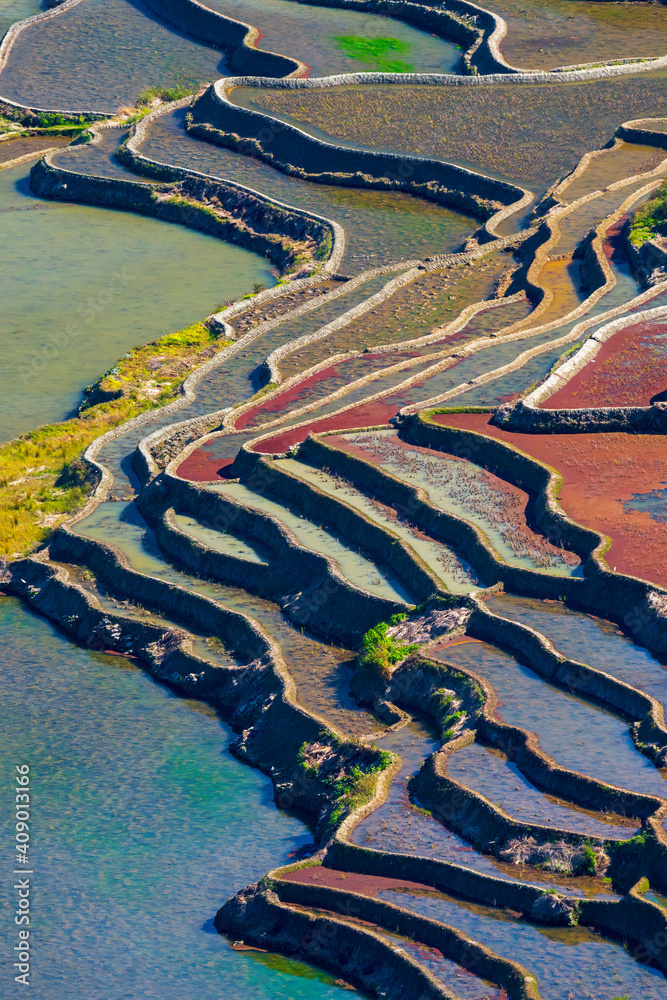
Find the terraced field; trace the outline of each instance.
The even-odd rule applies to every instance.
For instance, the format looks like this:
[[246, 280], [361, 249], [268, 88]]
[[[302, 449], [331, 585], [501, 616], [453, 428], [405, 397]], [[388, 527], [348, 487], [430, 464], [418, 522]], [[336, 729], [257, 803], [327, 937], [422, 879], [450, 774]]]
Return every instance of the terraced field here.
[[417, 3], [389, 0], [167, 0], [70, 0], [47, 9], [0, 0], [0, 208], [3, 214], [5, 395], [0, 412], [0, 583], [5, 721], [0, 756], [9, 773], [31, 774], [30, 849], [3, 798], [3, 835], [29, 873], [36, 917], [16, 943], [21, 962], [4, 959], [2, 996], [17, 997], [28, 983], [46, 1000], [72, 997], [333, 1000], [350, 990], [391, 1000], [663, 1000], [667, 967], [667, 625], [665, 436], [667, 432], [667, 18], [660, 3], [573, 0]]

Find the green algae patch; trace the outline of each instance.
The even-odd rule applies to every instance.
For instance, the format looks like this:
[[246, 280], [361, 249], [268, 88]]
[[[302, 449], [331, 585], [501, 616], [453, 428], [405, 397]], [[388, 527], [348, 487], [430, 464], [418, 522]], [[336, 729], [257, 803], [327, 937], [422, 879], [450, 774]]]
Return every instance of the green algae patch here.
[[0, 447], [0, 558], [13, 558], [26, 554], [45, 542], [54, 527], [81, 507], [96, 485], [96, 476], [81, 459], [83, 452], [97, 437], [148, 410], [162, 406], [176, 398], [183, 378], [226, 344], [202, 322], [178, 332], [170, 334], [130, 352], [96, 383], [88, 388], [78, 414], [72, 419], [40, 427]]
[[355, 35], [335, 36], [334, 40], [338, 48], [348, 57], [368, 65], [377, 71], [397, 73], [414, 72], [414, 65], [394, 57], [406, 55], [411, 48], [408, 44], [396, 38], [390, 37], [369, 38]]

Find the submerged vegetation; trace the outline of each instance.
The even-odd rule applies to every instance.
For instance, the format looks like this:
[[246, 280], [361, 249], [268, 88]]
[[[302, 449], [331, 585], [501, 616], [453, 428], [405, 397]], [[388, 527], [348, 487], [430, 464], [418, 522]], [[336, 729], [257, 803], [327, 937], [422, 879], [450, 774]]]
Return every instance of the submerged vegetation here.
[[388, 37], [370, 38], [355, 35], [335, 36], [336, 46], [350, 58], [371, 66], [378, 71], [393, 73], [405, 73], [414, 71], [414, 65], [394, 57], [408, 54], [410, 47], [407, 43], [396, 38]]
[[139, 107], [146, 107], [163, 103], [170, 103], [192, 95], [196, 89], [194, 86], [187, 86], [178, 84], [171, 87], [159, 86], [154, 86], [146, 89], [137, 96], [136, 102]]
[[95, 487], [95, 475], [81, 459], [83, 452], [100, 435], [147, 410], [162, 406], [176, 398], [183, 378], [207, 358], [226, 344], [205, 323], [199, 323], [178, 332], [170, 334], [130, 352], [97, 382], [86, 390], [79, 413], [69, 420], [40, 427], [0, 447], [0, 558], [12, 558], [24, 555], [44, 543], [55, 526], [81, 506]]

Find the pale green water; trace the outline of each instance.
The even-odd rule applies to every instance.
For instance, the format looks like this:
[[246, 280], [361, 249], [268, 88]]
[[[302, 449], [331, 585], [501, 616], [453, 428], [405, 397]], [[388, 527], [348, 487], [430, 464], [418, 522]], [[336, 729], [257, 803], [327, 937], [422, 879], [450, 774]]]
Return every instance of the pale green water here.
[[174, 518], [176, 524], [180, 531], [216, 551], [256, 563], [266, 563], [270, 556], [270, 551], [263, 546], [255, 544], [251, 545], [246, 541], [233, 535], [226, 531], [219, 531], [187, 515], [176, 514]]
[[[344, 995], [329, 976], [310, 967], [272, 955], [233, 952], [211, 926], [212, 917], [227, 897], [280, 863], [312, 838], [301, 822], [275, 808], [268, 778], [236, 761], [227, 751], [231, 733], [208, 706], [179, 698], [157, 684], [130, 661], [73, 647], [47, 623], [23, 611], [16, 600], [0, 596], [3, 732], [0, 760], [5, 779], [0, 792], [3, 873], [14, 870], [9, 821], [14, 798], [9, 776], [17, 764], [29, 763], [32, 789], [31, 836], [33, 931], [32, 994], [44, 1000], [222, 1000], [333, 1000]], [[12, 960], [2, 951], [2, 996], [8, 1000], [25, 995], [26, 988], [13, 982]], [[6, 879], [4, 896], [14, 903], [14, 893]], [[13, 946], [12, 934], [3, 937]]]
[[15, 42], [0, 78], [0, 94], [27, 107], [109, 113], [132, 105], [138, 95], [149, 87], [178, 85], [193, 88], [224, 75], [225, 63], [221, 53], [185, 35], [163, 22], [139, 0], [84, 0], [66, 11], [45, 19], [23, 30]]
[[335, 535], [282, 504], [249, 489], [240, 483], [233, 482], [211, 486], [211, 490], [231, 497], [244, 505], [266, 513], [277, 519], [291, 531], [300, 545], [334, 560], [343, 575], [352, 583], [361, 589], [386, 599], [411, 602], [411, 596], [390, 572], [366, 558]]
[[0, 38], [4, 35], [12, 23], [26, 18], [40, 12], [41, 8], [38, 0], [0, 0]]
[[341, 481], [325, 472], [293, 459], [280, 459], [280, 466], [329, 495], [336, 497], [390, 531], [404, 541], [452, 593], [466, 593], [479, 588], [479, 583], [470, 566], [457, 556], [451, 548], [429, 538], [392, 515], [392, 511], [367, 497], [349, 483]]
[[0, 213], [2, 220], [0, 346], [3, 362], [3, 391], [0, 400], [0, 439], [7, 440], [42, 423], [63, 419], [78, 405], [83, 388], [111, 367], [127, 350], [204, 318], [221, 302], [242, 296], [255, 282], [272, 283], [265, 260], [252, 253], [182, 227], [128, 213], [37, 199], [27, 190], [28, 165], [0, 172]]
[[309, 66], [311, 76], [326, 76], [341, 73], [373, 71], [380, 68], [374, 64], [349, 57], [336, 42], [338, 36], [351, 36], [370, 39], [391, 37], [403, 43], [407, 50], [394, 57], [416, 72], [450, 73], [455, 71], [463, 53], [453, 44], [398, 20], [370, 13], [338, 9], [299, 3], [292, 0], [207, 0], [206, 5], [229, 17], [257, 27], [262, 32], [257, 46], [264, 50], [296, 58]]

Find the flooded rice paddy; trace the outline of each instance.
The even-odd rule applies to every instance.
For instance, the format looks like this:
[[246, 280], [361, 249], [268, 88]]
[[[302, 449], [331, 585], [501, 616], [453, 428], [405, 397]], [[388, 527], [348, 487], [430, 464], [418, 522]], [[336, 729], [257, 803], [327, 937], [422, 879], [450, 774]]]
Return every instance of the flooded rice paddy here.
[[332, 89], [281, 91], [236, 88], [233, 92], [234, 103], [255, 105], [331, 136], [349, 146], [410, 153], [457, 163], [493, 176], [501, 176], [541, 194], [555, 180], [572, 170], [584, 153], [606, 145], [621, 122], [632, 118], [665, 116], [666, 71], [656, 72], [577, 84], [552, 84], [430, 88], [426, 86], [349, 86]]
[[569, 1000], [590, 997], [601, 1000], [626, 996], [635, 1000], [661, 1000], [664, 994], [664, 978], [658, 970], [640, 964], [622, 944], [606, 940], [585, 927], [559, 928], [540, 927], [529, 924], [511, 912], [461, 900], [433, 891], [418, 893], [406, 889], [381, 891], [379, 898], [459, 928], [475, 940], [485, 944], [500, 956], [520, 962], [536, 976], [541, 997], [545, 1000]]
[[184, 110], [163, 114], [151, 123], [138, 152], [157, 162], [183, 166], [249, 187], [269, 198], [338, 222], [345, 230], [346, 250], [339, 270], [346, 274], [355, 274], [374, 266], [454, 251], [478, 227], [476, 220], [404, 193], [364, 190], [311, 183], [282, 173], [259, 160], [190, 136], [183, 129]]
[[508, 31], [501, 44], [501, 52], [512, 65], [529, 69], [544, 69], [629, 58], [662, 56], [667, 49], [667, 13], [657, 4], [642, 2], [605, 3], [564, 0], [493, 0], [489, 7], [506, 21]]
[[577, 808], [551, 795], [538, 791], [501, 751], [485, 747], [477, 743], [471, 743], [448, 756], [446, 770], [449, 777], [482, 795], [516, 820], [575, 832], [598, 838], [623, 840], [632, 837], [640, 828], [639, 821], [626, 820]]
[[273, 500], [262, 494], [254, 492], [239, 482], [213, 486], [211, 490], [237, 501], [243, 505], [267, 514], [282, 523], [294, 536], [299, 544], [321, 555], [328, 556], [336, 563], [344, 577], [361, 589], [383, 598], [411, 603], [411, 596], [387, 568], [378, 566], [345, 543], [344, 539], [306, 518], [298, 511]]
[[558, 602], [548, 602], [506, 594], [488, 598], [487, 606], [496, 614], [534, 628], [550, 640], [560, 653], [572, 659], [585, 663], [653, 696], [667, 709], [667, 661], [632, 641], [612, 622], [574, 610]]
[[[139, 0], [82, 0], [79, 4], [25, 28], [12, 47], [7, 63], [0, 76], [0, 92], [2, 96], [25, 106], [44, 109], [113, 113], [123, 107], [133, 107], [138, 95], [148, 88], [180, 86], [195, 90], [200, 84], [213, 81], [224, 74], [225, 64], [219, 52], [185, 35], [162, 21]], [[24, 70], [26, 64], [33, 69], [29, 75]]]
[[482, 642], [468, 642], [443, 649], [435, 648], [432, 654], [435, 658], [470, 670], [487, 680], [497, 693], [496, 715], [511, 725], [516, 725], [536, 734], [541, 748], [561, 767], [588, 775], [602, 782], [634, 791], [667, 798], [667, 782], [651, 762], [636, 750], [630, 736], [627, 724], [608, 711], [551, 685], [502, 649]]
[[580, 575], [580, 558], [573, 553], [559, 549], [528, 527], [525, 512], [529, 499], [527, 494], [468, 460], [405, 443], [394, 430], [379, 430], [353, 435], [342, 435], [339, 441], [343, 448], [381, 467], [402, 481], [424, 491], [432, 504], [480, 528], [488, 538], [493, 549], [502, 559], [510, 564], [546, 570], [563, 575]]
[[223, 606], [253, 617], [278, 644], [297, 686], [297, 698], [306, 708], [325, 715], [328, 720], [343, 731], [357, 734], [377, 731], [380, 726], [369, 714], [358, 707], [349, 694], [350, 667], [355, 655], [348, 650], [318, 641], [290, 622], [273, 603], [251, 595], [238, 587], [206, 581], [174, 568], [160, 552], [153, 533], [145, 524], [134, 504], [104, 503], [77, 525], [77, 531], [94, 539], [117, 546], [135, 571], [181, 586], [190, 592], [210, 598]]
[[596, 879], [567, 876], [525, 865], [513, 865], [479, 852], [464, 839], [437, 821], [409, 791], [409, 779], [417, 773], [426, 758], [439, 749], [440, 744], [424, 721], [412, 719], [408, 725], [377, 740], [377, 746], [400, 755], [402, 766], [390, 784], [385, 802], [363, 819], [353, 830], [350, 840], [360, 846], [395, 853], [436, 859], [509, 881], [520, 881], [535, 885], [548, 885], [558, 891], [578, 896], [604, 896], [615, 898], [608, 885]]
[[312, 485], [326, 494], [340, 500], [402, 540], [443, 584], [452, 593], [465, 593], [477, 588], [480, 582], [470, 565], [446, 545], [432, 539], [410, 522], [408, 516], [403, 516], [393, 508], [367, 496], [345, 479], [287, 457], [278, 461], [279, 467]]

